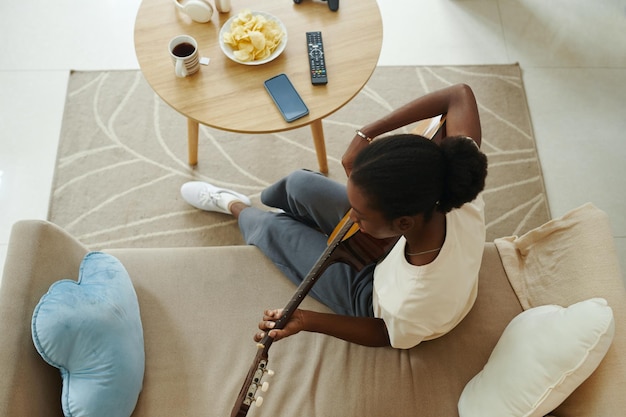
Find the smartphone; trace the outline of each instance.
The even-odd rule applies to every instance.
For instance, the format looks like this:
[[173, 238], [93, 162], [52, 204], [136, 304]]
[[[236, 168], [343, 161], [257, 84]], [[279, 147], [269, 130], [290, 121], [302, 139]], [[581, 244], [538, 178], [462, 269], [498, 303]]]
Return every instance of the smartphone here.
[[309, 110], [289, 79], [285, 74], [280, 74], [265, 81], [264, 84], [266, 89], [284, 118], [287, 122], [291, 122], [308, 114]]

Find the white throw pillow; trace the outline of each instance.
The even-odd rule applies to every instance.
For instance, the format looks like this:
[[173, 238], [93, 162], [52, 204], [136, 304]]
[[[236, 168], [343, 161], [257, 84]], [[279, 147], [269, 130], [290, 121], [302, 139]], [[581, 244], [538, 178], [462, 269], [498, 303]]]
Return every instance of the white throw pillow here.
[[464, 388], [458, 406], [460, 417], [520, 417], [543, 416], [555, 409], [595, 370], [608, 350], [613, 339], [615, 325], [612, 310], [603, 298], [594, 298], [574, 304], [567, 308], [553, 305], [540, 306], [525, 311], [514, 318], [504, 331], [484, 368]]

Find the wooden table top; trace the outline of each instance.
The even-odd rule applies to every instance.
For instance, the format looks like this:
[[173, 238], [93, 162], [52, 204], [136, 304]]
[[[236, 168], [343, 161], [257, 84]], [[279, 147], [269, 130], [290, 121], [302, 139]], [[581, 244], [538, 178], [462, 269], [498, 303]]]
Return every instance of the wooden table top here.
[[[341, 0], [339, 11], [331, 12], [326, 3], [318, 0], [303, 0], [301, 4], [295, 4], [290, 0], [231, 0], [231, 13], [219, 14], [216, 9], [209, 23], [196, 23], [178, 9], [172, 0], [142, 0], [135, 23], [135, 45], [138, 62], [147, 81], [163, 100], [185, 116], [202, 124], [224, 130], [245, 133], [265, 133], [281, 131], [307, 125], [328, 116], [351, 100], [367, 82], [376, 66], [382, 45], [382, 22], [376, 0]], [[287, 27], [288, 42], [283, 53], [273, 61], [258, 66], [245, 65], [231, 61], [220, 49], [218, 38], [220, 27], [230, 18], [246, 8], [271, 13]], [[285, 122], [264, 88], [263, 81], [280, 73], [286, 73], [310, 110], [309, 115], [290, 123]], [[201, 56], [210, 58], [210, 63], [193, 76], [182, 78], [176, 77], [168, 49], [169, 40], [180, 34], [190, 35], [197, 40]], [[310, 81], [305, 31], [322, 31], [329, 82], [324, 86], [313, 86]]]

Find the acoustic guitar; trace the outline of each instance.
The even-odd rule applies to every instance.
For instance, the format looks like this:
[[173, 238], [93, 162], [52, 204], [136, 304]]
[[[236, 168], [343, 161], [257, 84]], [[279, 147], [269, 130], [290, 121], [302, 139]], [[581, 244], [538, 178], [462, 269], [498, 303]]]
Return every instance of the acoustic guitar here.
[[[400, 237], [381, 240], [360, 232], [357, 224], [350, 220], [348, 212], [335, 228], [328, 239], [328, 246], [303, 281], [298, 287], [295, 293], [284, 309], [281, 317], [275, 324], [275, 329], [282, 329], [320, 276], [331, 264], [338, 262], [345, 263], [359, 271], [367, 265], [380, 259], [392, 248]], [[231, 417], [245, 417], [251, 405], [261, 406], [264, 397], [256, 395], [258, 391], [267, 391], [268, 383], [262, 381], [264, 376], [273, 374], [267, 367], [268, 363], [268, 351], [274, 341], [267, 334], [257, 345], [257, 352], [247, 374], [231, 413]], [[411, 133], [422, 135], [430, 140], [439, 139], [445, 136], [445, 129], [446, 115], [441, 115], [418, 121]]]
[[[377, 239], [359, 231], [358, 225], [351, 220], [348, 212], [336, 227], [329, 238], [327, 247], [300, 285], [284, 309], [281, 317], [275, 323], [275, 329], [283, 329], [322, 273], [331, 265], [337, 262], [345, 263], [359, 271], [369, 264], [382, 258], [392, 247], [399, 238]], [[245, 417], [251, 405], [261, 406], [264, 398], [256, 394], [260, 391], [265, 392], [269, 386], [267, 381], [263, 382], [263, 377], [272, 373], [268, 368], [268, 352], [273, 342], [267, 331], [265, 336], [257, 345], [257, 352], [249, 369], [235, 404], [231, 413], [231, 417]]]

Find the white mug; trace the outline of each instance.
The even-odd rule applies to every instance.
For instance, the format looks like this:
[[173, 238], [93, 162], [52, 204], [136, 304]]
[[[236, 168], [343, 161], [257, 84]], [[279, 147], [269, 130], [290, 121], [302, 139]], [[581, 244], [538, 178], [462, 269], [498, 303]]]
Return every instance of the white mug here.
[[231, 1], [229, 0], [215, 0], [215, 5], [219, 13], [226, 13], [230, 12], [231, 6]]
[[175, 66], [175, 72], [177, 77], [184, 77], [195, 74], [200, 69], [199, 55], [197, 42], [193, 37], [186, 35], [179, 35], [171, 40], [169, 44], [169, 50], [172, 61]]

